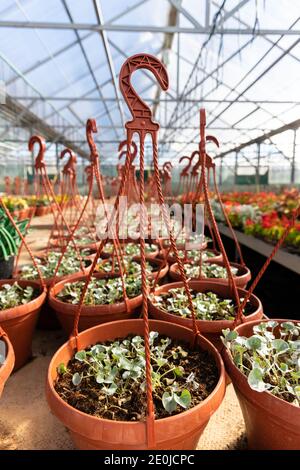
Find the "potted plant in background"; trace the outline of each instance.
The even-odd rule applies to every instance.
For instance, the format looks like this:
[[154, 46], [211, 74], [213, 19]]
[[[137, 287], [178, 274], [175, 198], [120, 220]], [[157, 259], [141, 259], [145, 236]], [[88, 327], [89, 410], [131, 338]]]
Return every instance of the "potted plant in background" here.
[[15, 371], [26, 363], [31, 354], [31, 349], [32, 337], [40, 309], [46, 297], [46, 289], [42, 287], [36, 282], [24, 280], [0, 280], [0, 325], [8, 335], [12, 344], [15, 354]]
[[[8, 279], [12, 277], [14, 266], [14, 261], [18, 251], [21, 241], [20, 237], [17, 231], [2, 208], [0, 206], [0, 279]], [[25, 234], [28, 221], [26, 218], [26, 220], [16, 221], [16, 224], [22, 234]]]
[[222, 353], [224, 358], [226, 369], [231, 379], [238, 397], [246, 425], [248, 444], [251, 449], [280, 450], [299, 450], [300, 432], [300, 322], [280, 319], [276, 320], [256, 321], [239, 325], [234, 331], [223, 330], [223, 340], [225, 347]]
[[[229, 285], [213, 282], [215, 280], [199, 281], [189, 281], [197, 323], [201, 333], [211, 341], [220, 351], [222, 347], [220, 336], [223, 329], [228, 328], [233, 329], [238, 310], [238, 306]], [[160, 286], [156, 288], [154, 292], [150, 294], [148, 299], [149, 307], [149, 313], [151, 317], [160, 320], [177, 323], [190, 328], [192, 327], [192, 315], [188, 303], [188, 298], [184, 288], [184, 283], [181, 281]], [[250, 321], [262, 318], [263, 310], [261, 302], [255, 295], [251, 294], [244, 311], [243, 321]], [[247, 291], [238, 287], [237, 291], [240, 301], [246, 297]]]
[[[194, 264], [191, 259], [190, 261], [184, 264], [185, 271], [188, 278], [193, 280], [208, 279], [212, 279], [216, 282], [224, 284], [228, 284], [229, 283], [227, 270], [223, 262], [213, 262], [209, 261], [202, 263], [200, 268], [199, 262]], [[247, 283], [251, 280], [251, 274], [249, 269], [245, 266], [240, 265], [236, 263], [230, 263], [230, 268], [235, 280], [237, 286], [242, 288], [246, 288]], [[177, 281], [181, 280], [181, 277], [178, 265], [179, 264], [175, 263], [170, 267], [170, 275], [171, 279]]]
[[[133, 275], [124, 275], [124, 284], [126, 291], [126, 301], [124, 295], [121, 276], [109, 279], [105, 278], [99, 273], [95, 273], [88, 286], [79, 322], [79, 330], [82, 331], [105, 322], [129, 318], [133, 316], [136, 309], [142, 304], [141, 287], [141, 279]], [[51, 307], [55, 312], [64, 330], [69, 334], [72, 330], [75, 316], [81, 296], [82, 290], [87, 276], [77, 275], [70, 280], [66, 279], [55, 284], [49, 291], [49, 303]]]

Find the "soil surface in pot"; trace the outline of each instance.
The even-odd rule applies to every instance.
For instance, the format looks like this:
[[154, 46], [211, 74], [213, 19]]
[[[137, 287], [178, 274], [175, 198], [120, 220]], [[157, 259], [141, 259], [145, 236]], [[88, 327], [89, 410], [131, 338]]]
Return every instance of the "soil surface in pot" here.
[[[58, 394], [71, 406], [83, 412], [100, 418], [124, 421], [137, 421], [144, 420], [146, 416], [145, 368], [144, 351], [144, 340], [139, 336], [130, 336], [125, 339], [116, 340], [97, 345], [77, 353], [68, 364], [59, 366], [59, 374], [55, 387]], [[194, 407], [209, 396], [218, 382], [219, 372], [214, 360], [208, 352], [197, 349], [193, 350], [185, 343], [151, 332], [150, 340], [151, 348], [151, 363], [153, 370], [153, 396], [156, 419], [164, 418], [181, 412], [188, 408]]]
[[[237, 306], [234, 300], [232, 299], [225, 298], [213, 292], [208, 291], [204, 292], [198, 292], [193, 289], [190, 290], [197, 320], [234, 320], [237, 310]], [[184, 287], [169, 289], [166, 293], [163, 292], [159, 295], [151, 294], [150, 297], [151, 302], [158, 308], [167, 313], [173, 314], [185, 318], [191, 318], [191, 312], [189, 308], [188, 299]], [[244, 315], [249, 315], [255, 311], [255, 307], [248, 302], [243, 311]]]

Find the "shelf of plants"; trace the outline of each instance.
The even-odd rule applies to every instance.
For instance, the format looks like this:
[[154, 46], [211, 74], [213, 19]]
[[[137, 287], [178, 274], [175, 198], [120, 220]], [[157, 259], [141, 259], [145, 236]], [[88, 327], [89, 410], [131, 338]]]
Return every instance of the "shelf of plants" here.
[[[0, 394], [12, 371], [22, 367], [30, 359], [32, 339], [36, 325], [44, 329], [62, 328], [69, 338], [53, 355], [48, 369], [46, 391], [47, 404], [54, 415], [69, 431], [77, 449], [195, 449], [200, 437], [214, 412], [221, 406], [229, 382], [233, 383], [245, 420], [248, 446], [252, 449], [297, 449], [300, 441], [300, 349], [299, 344], [300, 322], [285, 319], [267, 320], [262, 303], [254, 293], [257, 284], [282, 245], [298, 253], [300, 247], [299, 194], [295, 189], [280, 194], [219, 193], [214, 161], [206, 152], [206, 141], [219, 145], [216, 138], [206, 134], [206, 110], [200, 109], [199, 143], [190, 157], [182, 157], [188, 162], [182, 170], [178, 189], [182, 204], [190, 204], [192, 229], [197, 222], [197, 206], [202, 207], [204, 219], [200, 233], [195, 233], [168, 215], [166, 202], [173, 204], [171, 161], [160, 168], [158, 150], [159, 124], [153, 121], [151, 111], [131, 85], [131, 78], [137, 69], [147, 69], [164, 92], [168, 89], [169, 80], [166, 68], [157, 58], [148, 54], [138, 54], [127, 59], [121, 68], [119, 76], [120, 89], [133, 118], [125, 124], [126, 140], [119, 145], [120, 159], [125, 156], [124, 164], [120, 163], [112, 212], [108, 210], [106, 184], [113, 185], [101, 176], [100, 158], [94, 139], [97, 130], [96, 121], [90, 118], [85, 126], [91, 161], [85, 170], [88, 189], [87, 197], [80, 196], [77, 183], [76, 157], [70, 149], [65, 149], [60, 157], [66, 161], [57, 189], [47, 175], [45, 139], [33, 135], [28, 146], [32, 152], [38, 150], [35, 160], [35, 196], [20, 197], [8, 195], [0, 198], [0, 250], [2, 279], [0, 285]], [[264, 264], [250, 286], [251, 272], [247, 266], [234, 228], [274, 244]], [[32, 251], [27, 239], [33, 215], [52, 217], [52, 228], [44, 250]], [[229, 261], [217, 222], [221, 221], [234, 241], [239, 258], [239, 263]], [[150, 135], [152, 142], [152, 174], [145, 182], [145, 138]], [[129, 204], [140, 203], [140, 212], [126, 219], [120, 205], [121, 197], [126, 195]], [[20, 266], [21, 254], [26, 249], [32, 262]], [[166, 236], [153, 235], [158, 226], [164, 228]], [[157, 203], [157, 213], [149, 212], [149, 206]], [[209, 230], [209, 237], [204, 238], [204, 225]], [[123, 237], [125, 226], [130, 229], [127, 236]]]

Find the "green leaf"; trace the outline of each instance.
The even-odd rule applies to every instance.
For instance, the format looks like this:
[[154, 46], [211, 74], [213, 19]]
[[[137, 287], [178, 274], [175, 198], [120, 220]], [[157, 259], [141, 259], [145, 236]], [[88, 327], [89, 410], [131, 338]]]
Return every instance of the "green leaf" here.
[[175, 375], [179, 377], [182, 377], [184, 373], [184, 368], [180, 366], [178, 367], [176, 367], [173, 372], [174, 372]]
[[171, 414], [171, 413], [175, 411], [177, 406], [177, 402], [175, 401], [174, 394], [169, 394], [168, 392], [164, 392], [163, 396], [162, 397], [162, 403], [166, 411]]
[[236, 339], [238, 335], [238, 333], [236, 331], [228, 329], [224, 330], [222, 330], [222, 333], [226, 341], [232, 341]]
[[65, 374], [67, 371], [67, 369], [64, 363], [60, 363], [58, 367], [57, 368], [58, 373], [61, 375]]
[[86, 351], [84, 350], [80, 351], [78, 351], [75, 355], [75, 359], [80, 360], [78, 361], [82, 362], [86, 360]]
[[274, 339], [272, 342], [272, 346], [276, 351], [277, 354], [281, 354], [289, 350], [289, 344], [285, 341], [281, 339]]
[[263, 374], [261, 370], [256, 367], [250, 371], [248, 378], [248, 383], [251, 388], [252, 389], [258, 392], [262, 392], [266, 391], [269, 387], [263, 380]]
[[78, 386], [81, 383], [82, 379], [82, 375], [76, 372], [73, 376], [72, 378], [72, 382], [74, 386]]
[[114, 395], [118, 387], [117, 386], [115, 383], [111, 383], [110, 387], [109, 388], [107, 387], [103, 387], [102, 389], [104, 392], [105, 393], [110, 396]]
[[246, 341], [246, 346], [250, 349], [255, 350], [260, 349], [262, 343], [261, 339], [257, 336], [253, 335]]
[[287, 331], [292, 331], [295, 327], [294, 323], [290, 322], [283, 322], [281, 325], [281, 327], [285, 329]]
[[174, 394], [174, 398], [175, 400], [179, 405], [185, 409], [189, 408], [191, 403], [191, 396], [190, 392], [186, 389], [185, 390], [184, 389], [179, 397], [175, 392]]

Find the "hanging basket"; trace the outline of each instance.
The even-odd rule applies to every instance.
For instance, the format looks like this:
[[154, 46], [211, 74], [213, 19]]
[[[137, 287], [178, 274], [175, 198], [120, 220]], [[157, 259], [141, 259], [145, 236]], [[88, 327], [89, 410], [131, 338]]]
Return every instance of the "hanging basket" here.
[[[148, 449], [147, 438], [146, 422], [137, 422], [115, 421], [92, 416], [77, 410], [64, 401], [55, 390], [54, 386], [58, 375], [57, 369], [60, 363], [66, 364], [73, 358], [74, 350], [68, 341], [59, 349], [53, 357], [49, 366], [46, 387], [46, 397], [52, 413], [68, 428], [77, 448], [83, 450], [139, 450]], [[214, 346], [203, 337], [198, 337], [197, 345], [211, 354], [215, 361], [219, 371], [219, 379], [215, 388], [207, 398], [195, 407], [176, 415], [154, 421], [154, 429], [156, 445], [152, 450], [186, 450], [195, 449], [199, 439], [211, 416], [221, 404], [225, 393], [225, 371], [220, 355]], [[127, 320], [103, 324], [85, 331], [79, 334], [78, 339], [81, 350], [93, 344], [102, 343], [130, 335], [143, 335], [143, 320]], [[150, 320], [149, 325], [150, 329], [166, 336], [189, 343], [193, 340], [193, 332], [181, 326], [165, 322]]]
[[[147, 274], [149, 279], [156, 279], [158, 273], [158, 281], [163, 279], [167, 275], [169, 271], [169, 265], [162, 260], [153, 258], [150, 256], [146, 256], [146, 261], [154, 268], [152, 272]], [[98, 277], [106, 278], [119, 277], [119, 272], [117, 271], [111, 272], [113, 271], [103, 271], [99, 270]], [[99, 265], [103, 267], [109, 263], [111, 263], [111, 259], [108, 258], [101, 261]], [[137, 256], [132, 258], [132, 261], [141, 262], [141, 258]]]
[[[204, 250], [209, 253], [213, 256], [208, 257], [205, 261], [206, 262], [210, 261], [213, 262], [223, 261], [223, 256], [219, 251], [211, 249]], [[171, 265], [177, 262], [176, 257], [171, 251], [167, 256], [167, 260], [170, 265]], [[166, 254], [166, 250], [160, 250], [159, 255], [160, 258], [164, 259]], [[187, 252], [187, 261], [190, 262], [188, 261], [195, 262], [194, 258], [190, 257], [189, 256], [189, 249]]]
[[[83, 305], [79, 322], [79, 331], [82, 331], [100, 324], [117, 320], [132, 318], [136, 309], [140, 307], [142, 302], [142, 294], [136, 297], [128, 299], [128, 310], [124, 301], [113, 304], [89, 306], [90, 305]], [[58, 293], [62, 291], [65, 286], [71, 280], [63, 280], [54, 285], [49, 292], [49, 305], [56, 313], [58, 319], [66, 333], [69, 334], [72, 332], [76, 313], [78, 310], [78, 305], [64, 302], [60, 300], [56, 297]], [[73, 282], [86, 280], [86, 276], [80, 275], [75, 275], [71, 281]], [[93, 277], [100, 279], [103, 278], [96, 272]]]
[[[222, 330], [228, 328], [233, 329], [234, 325], [234, 321], [228, 320], [195, 320], [202, 334], [208, 339], [221, 351], [222, 343], [220, 339], [222, 332]], [[206, 292], [211, 291], [223, 298], [232, 299], [232, 294], [229, 286], [207, 280], [207, 281], [202, 280], [200, 281], [189, 281], [189, 287], [198, 292]], [[193, 324], [191, 318], [184, 318], [164, 311], [158, 307], [148, 298], [149, 313], [152, 318], [178, 324], [192, 329]], [[252, 294], [249, 301], [252, 312], [248, 315], [243, 317], [243, 322], [248, 322], [262, 318], [263, 312], [263, 308], [259, 299]], [[182, 281], [161, 286], [155, 289], [154, 295], [159, 295], [167, 292], [171, 289], [185, 287]], [[244, 298], [247, 292], [239, 287], [238, 292], [240, 298]]]
[[[263, 450], [299, 450], [300, 436], [300, 408], [277, 397], [268, 392], [257, 392], [251, 389], [247, 382], [247, 378], [234, 364], [231, 355], [224, 346], [222, 353], [226, 367], [227, 372], [231, 379], [241, 407], [246, 427], [248, 446], [250, 449]], [[253, 335], [253, 327], [263, 321], [257, 320], [239, 325], [236, 329], [239, 335], [249, 337]], [[300, 323], [296, 320], [272, 319], [272, 321], [277, 321], [279, 324], [286, 321], [294, 323]]]
[[[235, 282], [237, 287], [244, 289], [247, 285], [251, 278], [251, 273], [249, 269], [245, 266], [235, 263], [230, 263], [230, 266], [238, 270], [234, 277]], [[179, 264], [175, 263], [171, 265], [169, 273], [172, 280], [177, 281], [181, 281], [181, 277], [178, 265]], [[228, 278], [206, 278], [205, 276], [200, 280], [206, 280], [211, 281], [215, 283], [228, 285], [229, 281]], [[219, 266], [225, 267], [223, 261], [211, 261], [210, 259], [204, 263], [207, 264], [215, 264]], [[191, 278], [194, 281], [199, 280], [199, 277]]]
[[5, 384], [13, 370], [15, 361], [15, 356], [14, 352], [13, 347], [7, 335], [5, 334], [4, 333], [1, 337], [1, 330], [0, 333], [0, 340], [5, 342], [5, 359], [3, 364], [0, 364], [0, 397], [1, 399], [2, 392]]
[[[48, 402], [52, 411], [70, 431], [76, 445], [79, 449], [124, 449], [128, 450], [147, 449], [181, 449], [186, 450], [195, 448], [199, 438], [211, 416], [221, 404], [225, 391], [225, 372], [221, 357], [217, 350], [210, 342], [200, 335], [192, 307], [193, 329], [185, 328], [174, 323], [149, 320], [147, 296], [149, 288], [146, 271], [145, 229], [147, 221], [144, 212], [145, 205], [144, 150], [145, 136], [151, 134], [153, 149], [153, 163], [159, 203], [163, 208], [164, 221], [167, 219], [159, 174], [157, 133], [159, 125], [152, 120], [151, 111], [136, 93], [131, 84], [131, 75], [135, 70], [143, 68], [150, 70], [165, 91], [168, 87], [168, 76], [164, 65], [156, 58], [147, 54], [138, 54], [126, 60], [119, 74], [121, 90], [133, 117], [126, 125], [127, 137], [127, 150], [125, 166], [114, 208], [119, 209], [120, 198], [124, 193], [128, 172], [132, 163], [131, 146], [133, 134], [137, 134], [139, 138], [140, 174], [139, 187], [139, 198], [142, 209], [140, 213], [141, 281], [142, 296], [131, 300], [142, 302], [142, 320], [120, 320], [99, 325], [100, 311], [105, 316], [111, 307], [115, 309], [118, 305], [110, 306], [89, 307], [84, 305], [84, 298], [101, 250], [107, 239], [100, 246], [88, 276], [81, 277], [85, 281], [78, 306], [60, 303], [58, 315], [69, 315], [72, 334], [69, 341], [59, 349], [50, 363], [46, 390]], [[117, 421], [99, 418], [77, 410], [62, 399], [55, 390], [55, 382], [58, 377], [58, 366], [62, 364], [68, 366], [69, 361], [74, 357], [74, 353], [92, 345], [126, 337], [133, 334], [143, 337], [145, 363], [144, 367], [145, 389], [141, 388], [143, 395], [145, 392], [145, 419], [138, 421]], [[188, 344], [190, 353], [194, 348], [209, 352], [207, 362], [211, 368], [206, 377], [204, 373], [203, 383], [208, 387], [206, 399], [189, 409], [162, 419], [155, 419], [155, 411], [153, 397], [153, 384], [151, 368], [151, 355], [150, 330]], [[95, 121], [89, 120], [87, 124], [87, 137], [91, 152], [91, 160], [97, 161], [98, 155], [92, 132], [97, 132]], [[79, 333], [78, 329], [82, 328], [81, 319], [88, 318], [87, 312], [98, 309], [96, 317], [98, 325]], [[65, 280], [52, 288], [50, 292], [52, 305], [59, 305], [55, 296], [63, 287]], [[176, 252], [176, 242], [168, 227], [171, 243]], [[117, 259], [123, 284], [124, 278], [121, 260]], [[189, 295], [189, 287], [183, 272], [183, 283]], [[162, 404], [169, 413], [178, 412], [177, 403], [172, 411]], [[119, 307], [124, 318], [125, 301]], [[118, 240], [115, 244], [115, 254], [118, 258]], [[107, 221], [111, 228], [112, 217]], [[212, 383], [212, 368], [215, 372]], [[191, 406], [185, 403], [183, 408]], [[70, 306], [70, 314], [66, 312]], [[122, 285], [123, 293], [126, 286]]]
[[[14, 370], [16, 370], [23, 366], [28, 360], [31, 355], [31, 347], [33, 334], [40, 310], [46, 298], [46, 289], [41, 287], [38, 282], [18, 280], [18, 284], [23, 288], [30, 286], [39, 291], [39, 295], [28, 303], [4, 310], [1, 311], [0, 320], [0, 325], [8, 335], [13, 347], [15, 355], [15, 363]], [[0, 286], [7, 284], [14, 284], [17, 280], [0, 280]]]

